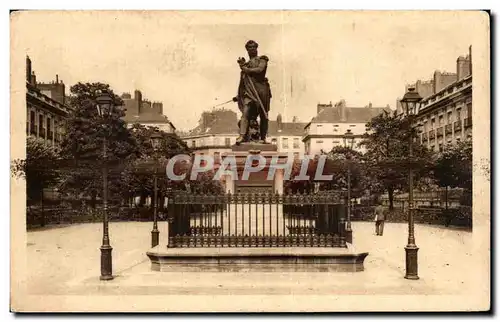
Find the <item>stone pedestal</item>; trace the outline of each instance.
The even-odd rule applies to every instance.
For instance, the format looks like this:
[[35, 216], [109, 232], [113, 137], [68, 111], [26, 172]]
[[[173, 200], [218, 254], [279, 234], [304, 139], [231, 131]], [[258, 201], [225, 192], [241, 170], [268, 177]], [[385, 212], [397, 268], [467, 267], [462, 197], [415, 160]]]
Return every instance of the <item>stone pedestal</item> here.
[[170, 272], [273, 272], [279, 271], [306, 272], [360, 272], [364, 270], [364, 260], [368, 254], [367, 252], [357, 252], [351, 249], [330, 247], [326, 248], [308, 247], [304, 248], [298, 247], [263, 248], [259, 247], [255, 248], [170, 248], [163, 246], [158, 246], [147, 251], [147, 256], [151, 259], [151, 271]]
[[[222, 164], [226, 158], [231, 157], [235, 159], [238, 174], [237, 178], [233, 178], [229, 173], [222, 178], [225, 183], [225, 189], [226, 193], [240, 193], [251, 192], [274, 193], [283, 193], [284, 169], [276, 169], [273, 180], [267, 180], [268, 175], [273, 158], [277, 159], [277, 164], [283, 165], [286, 164], [289, 155], [285, 153], [281, 153], [277, 152], [277, 146], [272, 144], [242, 143], [244, 144], [232, 146], [232, 151], [221, 155]], [[257, 172], [250, 172], [248, 179], [244, 180], [242, 177], [245, 170], [245, 165], [249, 156], [262, 156], [266, 161], [265, 167], [261, 170]], [[257, 166], [258, 161], [255, 157], [253, 167]]]

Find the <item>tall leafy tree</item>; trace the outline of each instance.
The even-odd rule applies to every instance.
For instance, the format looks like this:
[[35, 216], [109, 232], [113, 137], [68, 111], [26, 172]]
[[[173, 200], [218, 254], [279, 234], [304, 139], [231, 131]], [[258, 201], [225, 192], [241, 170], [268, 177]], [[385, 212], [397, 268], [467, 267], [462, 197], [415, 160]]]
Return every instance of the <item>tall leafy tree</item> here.
[[341, 146], [335, 146], [328, 154], [329, 165], [328, 168], [329, 173], [333, 175], [333, 179], [329, 182], [322, 183], [323, 189], [344, 190], [348, 188], [348, 172], [350, 169], [351, 177], [351, 195], [353, 198], [361, 196], [367, 185], [365, 171], [363, 155], [359, 151]]
[[60, 172], [53, 166], [60, 160], [59, 151], [54, 146], [47, 144], [44, 140], [30, 136], [27, 138], [26, 153], [26, 159], [18, 160], [14, 160], [11, 168], [13, 176], [24, 177], [26, 181], [26, 189], [28, 205], [33, 204], [41, 204], [42, 213], [42, 227], [45, 222], [44, 218], [43, 203], [43, 192], [45, 188], [53, 187], [57, 184], [60, 177]]
[[469, 192], [472, 190], [472, 140], [467, 140], [451, 145], [447, 145], [443, 152], [438, 155], [436, 162], [433, 168], [433, 173], [438, 185], [445, 188], [446, 193], [448, 193], [448, 188], [462, 188]]
[[[179, 188], [179, 182], [173, 182], [166, 176], [165, 169], [169, 159], [178, 154], [190, 154], [191, 152], [185, 143], [175, 134], [163, 132], [156, 127], [145, 126], [138, 124], [134, 124], [130, 129], [131, 134], [135, 142], [137, 148], [137, 152], [122, 174], [123, 181], [126, 186], [123, 190], [124, 193], [128, 193], [128, 197], [141, 196], [140, 204], [143, 204], [148, 196], [152, 196], [154, 191], [153, 179], [152, 175], [157, 166], [157, 180], [160, 204], [161, 207], [168, 188]], [[162, 136], [162, 140], [157, 152], [153, 148], [151, 138], [154, 132], [158, 133]]]
[[[71, 167], [66, 166], [67, 174], [62, 184], [63, 190], [78, 195], [91, 196], [94, 206], [96, 197], [102, 193], [102, 179], [101, 170], [103, 162], [103, 139], [107, 137], [107, 162], [110, 168], [109, 185], [112, 196], [115, 189], [121, 186], [119, 174], [126, 165], [127, 161], [137, 154], [137, 148], [131, 134], [122, 118], [125, 114], [122, 100], [114, 94], [109, 84], [98, 83], [78, 83], [71, 86], [69, 102], [72, 112], [66, 123], [66, 132], [61, 144], [61, 153], [63, 158], [70, 161]], [[111, 115], [106, 120], [98, 115], [96, 99], [100, 91], [107, 91], [113, 97], [114, 107]]]
[[[360, 144], [366, 148], [365, 159], [365, 163], [369, 171], [366, 173], [370, 180], [371, 184], [369, 188], [372, 192], [379, 193], [387, 192], [389, 197], [390, 209], [393, 209], [394, 192], [397, 190], [406, 190], [408, 186], [408, 169], [410, 162], [414, 170], [415, 183], [419, 178], [428, 174], [432, 159], [432, 154], [422, 145], [416, 140], [418, 132], [418, 128], [412, 127], [410, 130], [408, 124], [408, 118], [398, 115], [395, 111], [391, 113], [386, 111], [385, 112], [373, 118], [367, 125], [367, 133], [364, 134], [363, 140]], [[410, 135], [413, 139], [413, 157], [411, 161], [409, 158], [409, 141]]]

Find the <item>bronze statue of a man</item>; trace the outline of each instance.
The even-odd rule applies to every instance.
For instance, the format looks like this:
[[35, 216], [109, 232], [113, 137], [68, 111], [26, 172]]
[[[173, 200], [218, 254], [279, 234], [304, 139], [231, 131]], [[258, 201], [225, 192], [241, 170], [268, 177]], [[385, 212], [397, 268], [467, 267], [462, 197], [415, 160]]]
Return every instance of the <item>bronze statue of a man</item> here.
[[265, 76], [269, 59], [267, 56], [258, 56], [258, 45], [255, 41], [251, 40], [246, 43], [245, 47], [249, 56], [249, 61], [245, 62], [245, 58], [240, 57], [237, 61], [241, 70], [240, 81], [237, 95], [233, 100], [238, 103], [238, 107], [242, 113], [241, 119], [239, 123], [239, 136], [236, 142], [238, 144], [249, 141], [249, 128], [252, 122], [250, 121], [256, 121], [258, 115], [259, 117], [260, 126], [259, 131], [261, 143], [266, 143], [266, 137], [268, 129], [268, 115], [270, 108], [271, 92], [268, 80]]

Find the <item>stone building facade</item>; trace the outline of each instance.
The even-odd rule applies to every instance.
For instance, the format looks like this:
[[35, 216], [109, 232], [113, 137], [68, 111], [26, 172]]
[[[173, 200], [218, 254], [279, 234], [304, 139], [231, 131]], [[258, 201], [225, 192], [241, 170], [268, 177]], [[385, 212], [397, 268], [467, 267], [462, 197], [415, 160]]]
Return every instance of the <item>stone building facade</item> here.
[[[420, 142], [425, 145], [431, 150], [439, 152], [443, 150], [446, 145], [452, 144], [472, 137], [472, 76], [471, 47], [469, 47], [469, 52], [467, 56], [458, 57], [456, 63], [456, 73], [445, 73], [435, 72], [433, 80], [425, 82], [419, 81], [406, 87], [414, 85], [416, 89], [423, 98], [420, 109], [416, 118], [416, 124], [420, 129]], [[430, 93], [422, 88], [422, 83], [433, 83], [433, 91]]]
[[389, 106], [383, 108], [379, 107], [373, 107], [371, 103], [364, 107], [346, 107], [346, 101], [342, 100], [335, 104], [317, 104], [317, 114], [305, 127], [305, 131], [303, 139], [305, 146], [305, 153], [311, 155], [319, 154], [322, 152], [329, 152], [334, 146], [344, 146], [343, 136], [349, 129], [354, 135], [354, 148], [363, 153], [363, 148], [359, 146], [363, 135], [366, 131], [366, 124], [374, 117], [381, 113], [385, 110], [390, 111]]
[[44, 140], [51, 145], [56, 145], [61, 142], [64, 131], [64, 122], [70, 112], [70, 108], [66, 105], [65, 84], [56, 76], [56, 80], [50, 83], [43, 83], [37, 82], [35, 71], [32, 68], [32, 64], [31, 60], [27, 55], [26, 60], [26, 101], [27, 107], [26, 130], [27, 136], [33, 136]]

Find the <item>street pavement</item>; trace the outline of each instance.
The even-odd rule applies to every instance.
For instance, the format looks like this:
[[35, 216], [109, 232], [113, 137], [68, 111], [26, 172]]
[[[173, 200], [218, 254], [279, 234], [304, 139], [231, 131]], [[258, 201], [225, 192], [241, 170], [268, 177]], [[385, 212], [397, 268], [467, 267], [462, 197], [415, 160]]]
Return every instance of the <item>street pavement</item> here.
[[[323, 273], [285, 272], [230, 272], [212, 273], [152, 272], [146, 252], [150, 247], [152, 222], [110, 223], [110, 236], [113, 249], [113, 272], [116, 277], [111, 281], [100, 281], [100, 248], [102, 235], [102, 224], [85, 224], [28, 232], [27, 238], [28, 290], [33, 295], [189, 295], [255, 295], [259, 294], [336, 295], [438, 295], [447, 294], [454, 295], [467, 293], [475, 286], [480, 260], [475, 256], [472, 232], [458, 229], [421, 225], [416, 225], [415, 234], [418, 247], [420, 281], [411, 281], [404, 279], [405, 263], [404, 247], [407, 242], [407, 224], [386, 223], [383, 237], [374, 234], [374, 222], [353, 222], [354, 240], [352, 247], [358, 252], [370, 252], [365, 261], [365, 271], [352, 273], [337, 272]], [[160, 243], [166, 243], [166, 223], [159, 223]]]

